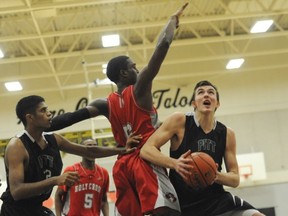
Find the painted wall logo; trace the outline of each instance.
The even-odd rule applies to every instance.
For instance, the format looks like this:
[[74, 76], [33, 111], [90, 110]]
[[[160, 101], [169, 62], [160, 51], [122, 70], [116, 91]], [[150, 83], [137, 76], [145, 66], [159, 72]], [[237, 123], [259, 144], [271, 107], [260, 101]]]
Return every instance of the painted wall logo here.
[[158, 109], [162, 107], [166, 109], [181, 107], [184, 108], [182, 107], [190, 106], [192, 101], [192, 93], [190, 100], [188, 97], [184, 96], [180, 96], [180, 93], [181, 89], [179, 88], [177, 88], [175, 95], [171, 94], [171, 90], [169, 87], [168, 89], [164, 89], [155, 91], [153, 92], [154, 106]]

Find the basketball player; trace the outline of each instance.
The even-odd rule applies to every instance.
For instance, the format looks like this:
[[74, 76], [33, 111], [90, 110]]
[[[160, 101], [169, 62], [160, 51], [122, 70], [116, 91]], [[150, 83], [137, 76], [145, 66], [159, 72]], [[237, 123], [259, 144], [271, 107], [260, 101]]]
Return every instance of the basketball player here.
[[55, 215], [50, 210], [42, 206], [43, 201], [47, 200], [50, 196], [53, 186], [58, 185], [65, 185], [69, 187], [79, 180], [79, 175], [75, 172], [67, 172], [61, 175], [62, 162], [59, 150], [85, 157], [94, 158], [104, 157], [114, 155], [121, 153], [130, 153], [134, 149], [128, 150], [124, 148], [109, 148], [94, 146], [84, 146], [73, 143], [61, 136], [56, 134], [46, 134], [42, 132], [50, 127], [52, 115], [47, 106], [43, 98], [39, 96], [33, 95], [22, 98], [17, 104], [16, 109], [17, 116], [24, 125], [25, 130], [22, 134], [10, 140], [5, 150], [5, 155], [4, 159], [7, 179], [7, 188], [1, 197], [3, 203], [1, 207], [1, 216], [48, 216]]
[[[185, 114], [177, 112], [168, 117], [161, 126], [148, 140], [141, 150], [140, 156], [155, 164], [163, 167], [170, 168], [170, 179], [176, 190], [178, 195], [183, 216], [214, 216], [218, 215], [249, 216], [264, 216], [259, 211], [240, 198], [229, 193], [224, 190], [223, 185], [234, 187], [239, 185], [239, 177], [238, 166], [236, 158], [236, 142], [235, 135], [232, 129], [215, 120], [215, 112], [220, 105], [218, 89], [208, 81], [201, 81], [195, 86], [192, 98], [192, 105], [194, 108], [194, 114]], [[202, 190], [194, 190], [183, 182], [183, 178], [186, 178], [185, 164], [188, 162], [183, 159], [188, 156], [192, 152], [204, 152], [210, 155], [218, 165], [218, 171], [214, 183], [210, 186]], [[160, 148], [170, 140], [171, 145], [169, 157], [160, 152]], [[227, 172], [221, 172], [223, 158], [224, 160]]]
[[155, 130], [158, 126], [158, 116], [156, 110], [153, 106], [152, 95], [152, 83], [154, 78], [158, 73], [161, 65], [164, 60], [173, 39], [175, 29], [178, 27], [180, 15], [189, 3], [185, 3], [175, 14], [172, 15], [159, 37], [155, 50], [146, 67], [139, 73], [135, 63], [128, 56], [119, 56], [110, 60], [107, 67], [107, 77], [117, 85], [117, 92], [110, 94], [108, 98], [104, 99], [97, 99], [92, 102], [84, 109], [71, 113], [64, 114], [53, 119], [53, 129], [60, 129], [82, 120], [100, 115], [104, 115], [110, 121], [115, 140], [121, 146], [125, 145], [128, 136], [133, 132], [143, 137], [138, 146], [138, 150], [131, 154], [118, 158], [113, 168], [113, 177], [116, 188], [116, 215], [129, 216], [156, 215], [180, 215], [180, 209], [177, 196], [166, 174], [165, 169], [152, 165], [146, 162], [139, 157], [139, 151], [147, 139]]
[[[100, 216], [100, 210], [103, 216], [109, 216], [109, 207], [107, 199], [107, 194], [109, 187], [109, 178], [108, 171], [104, 168], [96, 164], [95, 163], [95, 159], [93, 158], [82, 157], [82, 162], [75, 163], [75, 164], [66, 168], [64, 172], [71, 172], [75, 171], [79, 174], [80, 178], [73, 186], [67, 187], [66, 185], [58, 186], [57, 190], [55, 194], [55, 206], [56, 216], [61, 216], [61, 212], [67, 216]], [[83, 146], [97, 146], [96, 141], [89, 139], [82, 142]]]

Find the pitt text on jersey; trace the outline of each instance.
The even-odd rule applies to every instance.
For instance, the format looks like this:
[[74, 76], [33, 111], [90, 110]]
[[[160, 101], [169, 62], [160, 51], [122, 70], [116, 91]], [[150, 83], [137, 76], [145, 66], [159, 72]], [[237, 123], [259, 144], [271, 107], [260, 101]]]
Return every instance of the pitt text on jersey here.
[[214, 153], [215, 153], [216, 142], [210, 139], [201, 139], [197, 141], [198, 145], [198, 151], [210, 151]]

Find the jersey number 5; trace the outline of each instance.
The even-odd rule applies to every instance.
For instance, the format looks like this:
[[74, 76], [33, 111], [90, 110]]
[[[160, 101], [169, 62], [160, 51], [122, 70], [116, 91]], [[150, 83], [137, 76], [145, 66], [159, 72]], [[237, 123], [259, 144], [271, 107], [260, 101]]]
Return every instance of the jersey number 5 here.
[[87, 208], [92, 208], [93, 194], [85, 194], [85, 198], [84, 207]]

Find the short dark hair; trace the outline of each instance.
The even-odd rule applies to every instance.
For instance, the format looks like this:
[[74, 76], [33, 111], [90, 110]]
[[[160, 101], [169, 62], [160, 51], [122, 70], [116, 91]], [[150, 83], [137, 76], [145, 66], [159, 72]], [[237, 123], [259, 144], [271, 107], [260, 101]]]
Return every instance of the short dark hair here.
[[30, 95], [19, 100], [16, 106], [16, 114], [17, 116], [23, 124], [25, 127], [27, 124], [27, 122], [25, 116], [27, 114], [34, 114], [39, 103], [44, 102], [45, 102], [44, 98], [40, 96], [34, 95]]
[[199, 82], [195, 85], [193, 92], [192, 99], [192, 101], [196, 101], [195, 100], [196, 89], [202, 86], [211, 86], [216, 90], [216, 94], [217, 100], [219, 103], [220, 99], [219, 93], [217, 87], [210, 82], [206, 80], [203, 80]]
[[80, 144], [83, 145], [86, 143], [84, 142], [91, 141], [95, 141], [95, 142], [98, 147], [98, 143], [97, 140], [89, 137], [87, 138], [85, 138], [81, 140]]
[[106, 73], [107, 77], [113, 82], [115, 83], [119, 81], [119, 75], [121, 70], [127, 70], [128, 66], [127, 66], [128, 64], [127, 59], [130, 57], [126, 56], [119, 56], [112, 58], [108, 63]]

